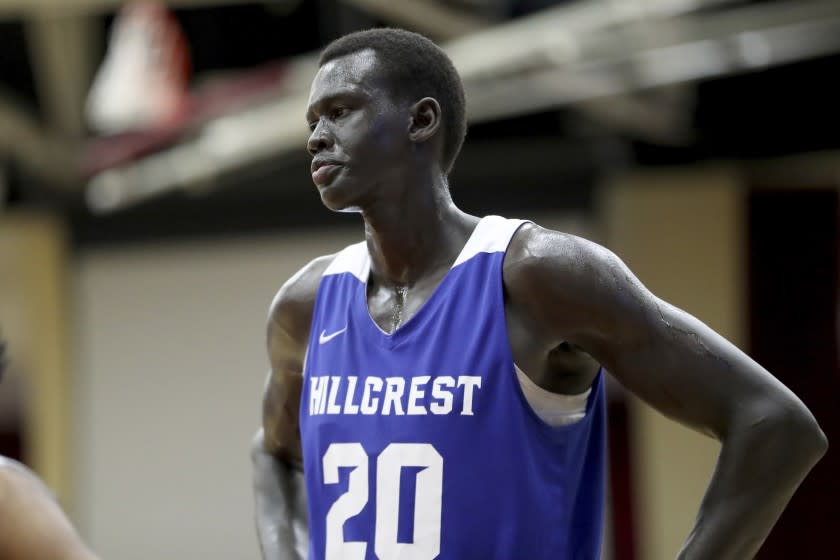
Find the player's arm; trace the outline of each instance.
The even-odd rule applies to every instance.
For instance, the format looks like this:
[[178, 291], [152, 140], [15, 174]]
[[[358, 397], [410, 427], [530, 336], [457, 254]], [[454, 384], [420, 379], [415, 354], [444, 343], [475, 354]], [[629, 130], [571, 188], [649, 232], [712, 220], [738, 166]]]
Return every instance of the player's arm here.
[[563, 340], [579, 345], [605, 366], [621, 383], [664, 414], [719, 439], [723, 446], [694, 527], [679, 556], [685, 559], [743, 560], [754, 556], [799, 484], [827, 449], [827, 441], [811, 413], [797, 397], [756, 362], [697, 319], [651, 294], [616, 256], [604, 248], [582, 239], [526, 225], [514, 240], [505, 269], [505, 285], [512, 303], [533, 322], [536, 332], [544, 333], [547, 349]]
[[96, 560], [96, 556], [87, 547], [61, 509], [38, 478], [21, 465], [0, 457], [0, 517], [3, 521], [0, 525], [0, 558], [7, 560]]
[[294, 276], [279, 291], [270, 308], [267, 330], [267, 343], [271, 367], [263, 395], [262, 425], [253, 442], [252, 451], [257, 531], [264, 560], [281, 560], [305, 558], [307, 544], [306, 540], [307, 514], [302, 471], [302, 454], [298, 421], [298, 415], [303, 379], [303, 366], [315, 297], [320, 277], [332, 257], [323, 257], [313, 261]]

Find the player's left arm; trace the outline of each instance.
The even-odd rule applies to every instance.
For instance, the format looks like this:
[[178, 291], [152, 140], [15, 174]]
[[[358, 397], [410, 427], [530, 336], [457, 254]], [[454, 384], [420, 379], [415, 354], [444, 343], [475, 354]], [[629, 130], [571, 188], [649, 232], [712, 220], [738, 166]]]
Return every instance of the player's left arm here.
[[604, 248], [580, 238], [528, 225], [514, 237], [505, 265], [505, 284], [510, 303], [533, 323], [535, 332], [544, 333], [546, 348], [567, 341], [581, 346], [631, 391], [669, 417], [719, 439], [723, 443], [718, 462], [702, 502], [696, 523], [678, 557], [685, 559], [740, 560], [754, 556], [799, 484], [827, 449], [827, 441], [812, 414], [796, 396], [756, 362], [696, 318], [656, 297], [646, 289], [617, 256]]

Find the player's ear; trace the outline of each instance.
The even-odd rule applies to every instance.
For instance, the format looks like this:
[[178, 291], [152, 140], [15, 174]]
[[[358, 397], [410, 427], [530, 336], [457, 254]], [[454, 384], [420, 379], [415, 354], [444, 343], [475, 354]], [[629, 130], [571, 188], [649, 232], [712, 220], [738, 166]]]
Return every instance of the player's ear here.
[[419, 143], [424, 142], [433, 137], [437, 132], [441, 125], [442, 118], [440, 105], [437, 100], [431, 97], [425, 97], [411, 106], [410, 112], [409, 137], [411, 141]]

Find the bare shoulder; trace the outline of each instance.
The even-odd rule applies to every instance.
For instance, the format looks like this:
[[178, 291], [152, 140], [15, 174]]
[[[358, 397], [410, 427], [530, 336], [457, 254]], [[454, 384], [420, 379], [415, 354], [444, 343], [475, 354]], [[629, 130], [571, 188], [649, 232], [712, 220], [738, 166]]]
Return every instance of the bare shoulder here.
[[506, 288], [515, 290], [519, 288], [530, 289], [547, 281], [552, 282], [563, 281], [567, 288], [575, 288], [580, 281], [586, 284], [594, 280], [623, 274], [626, 267], [614, 253], [599, 244], [575, 235], [543, 228], [535, 224], [524, 224], [511, 241], [505, 258], [504, 275]]
[[508, 307], [516, 314], [524, 318], [533, 331], [547, 338], [548, 345], [568, 340], [586, 348], [594, 332], [614, 332], [621, 316], [647, 315], [655, 306], [655, 299], [613, 252], [598, 244], [580, 237], [529, 224], [522, 227], [511, 242], [506, 256], [503, 275]]
[[309, 262], [285, 282], [275, 295], [269, 308], [268, 321], [269, 338], [274, 332], [280, 331], [294, 338], [307, 337], [315, 300], [322, 275], [334, 258], [335, 254], [318, 257]]
[[0, 509], [19, 510], [21, 502], [40, 501], [47, 503], [54, 503], [55, 499], [52, 493], [43, 481], [26, 466], [8, 457], [0, 456]]
[[28, 472], [27, 468], [19, 462], [4, 456], [0, 456], [0, 471], [6, 471], [11, 470], [17, 472], [23, 471]]
[[300, 464], [302, 455], [297, 420], [303, 376], [303, 367], [315, 300], [322, 275], [336, 255], [329, 255], [316, 258], [303, 267], [282, 286], [273, 299], [269, 311], [267, 330], [267, 346], [271, 369], [263, 393], [263, 427], [261, 445], [268, 452], [295, 464]]
[[5, 504], [10, 500], [11, 494], [15, 487], [15, 479], [19, 478], [23, 466], [19, 463], [5, 457], [0, 456], [0, 511], [5, 508]]
[[282, 310], [286, 307], [299, 307], [314, 303], [321, 277], [336, 255], [332, 254], [315, 258], [300, 269], [283, 284], [276, 294], [271, 305], [271, 314]]
[[4, 522], [0, 524], [0, 558], [12, 560], [21, 559], [28, 560], [62, 558], [70, 560], [96, 560], [95, 556], [82, 541], [44, 483], [33, 473], [20, 463], [4, 457], [0, 457], [0, 517]]
[[23, 487], [29, 491], [36, 490], [47, 495], [51, 495], [45, 484], [31, 471], [24, 465], [14, 460], [4, 456], [0, 456], [0, 500], [10, 496], [13, 489], [19, 489]]

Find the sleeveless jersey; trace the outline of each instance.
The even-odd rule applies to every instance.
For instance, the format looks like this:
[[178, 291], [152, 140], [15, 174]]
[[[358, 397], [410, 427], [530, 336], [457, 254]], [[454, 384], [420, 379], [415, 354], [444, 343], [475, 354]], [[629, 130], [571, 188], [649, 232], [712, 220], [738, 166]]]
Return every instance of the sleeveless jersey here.
[[602, 371], [596, 376], [582, 421], [553, 428], [538, 418], [526, 401], [514, 369], [505, 320], [502, 267], [507, 245], [522, 222], [491, 216], [481, 220], [448, 273], [420, 309], [390, 335], [380, 329], [369, 314], [365, 289], [371, 261], [364, 241], [338, 253], [322, 277], [315, 302], [301, 398], [300, 421], [309, 516], [309, 560], [561, 560], [597, 560], [603, 524], [605, 436], [605, 401]]

